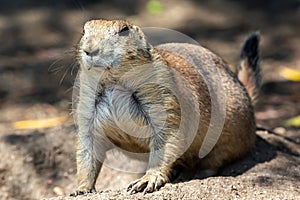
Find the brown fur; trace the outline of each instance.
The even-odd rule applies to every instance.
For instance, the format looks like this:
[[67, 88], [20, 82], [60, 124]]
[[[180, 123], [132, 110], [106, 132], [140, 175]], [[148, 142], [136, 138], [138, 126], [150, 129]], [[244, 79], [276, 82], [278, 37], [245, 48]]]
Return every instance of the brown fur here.
[[[161, 45], [155, 48], [148, 44], [139, 28], [124, 21], [115, 21], [95, 20], [85, 24], [86, 32], [79, 45], [79, 61], [81, 66], [78, 89], [79, 93], [75, 103], [75, 116], [79, 129], [77, 149], [77, 176], [79, 185], [75, 195], [87, 192], [93, 192], [96, 179], [101, 168], [101, 163], [105, 157], [105, 151], [112, 147], [107, 144], [115, 145], [126, 151], [143, 153], [149, 151], [149, 165], [145, 176], [129, 185], [130, 192], [151, 192], [158, 189], [169, 181], [176, 165], [191, 166], [198, 161], [199, 151], [210, 125], [218, 126], [212, 117], [211, 108], [212, 104], [208, 84], [220, 83], [223, 87], [225, 103], [225, 120], [221, 135], [211, 152], [200, 161], [202, 169], [216, 170], [225, 165], [244, 156], [253, 147], [255, 139], [255, 123], [253, 110], [250, 98], [252, 91], [246, 84], [246, 89], [230, 70], [222, 59], [203, 47], [187, 44], [169, 44]], [[128, 26], [131, 33], [127, 36], [115, 36], [123, 26]], [[194, 126], [192, 122], [198, 120], [188, 114], [199, 110], [199, 123]], [[103, 61], [101, 57], [112, 56], [121, 51], [121, 56]], [[188, 53], [198, 62], [194, 63], [184, 57], [184, 53]], [[116, 110], [118, 119], [112, 118], [112, 103]], [[89, 54], [94, 51], [100, 55], [92, 60]], [[188, 131], [196, 127], [197, 131], [195, 137]], [[197, 102], [197, 109], [193, 103], [184, 105], [180, 102]], [[146, 137], [135, 137], [127, 133], [134, 133], [138, 136], [148, 136]], [[132, 123], [127, 123], [129, 118], [133, 119]], [[112, 50], [106, 55], [107, 48]], [[162, 128], [157, 132], [157, 127]], [[112, 47], [117, 43], [118, 47]], [[108, 38], [107, 34], [112, 34]], [[183, 110], [182, 106], [186, 106]]]
[[247, 66], [246, 62], [248, 61], [243, 60], [241, 63], [241, 68], [238, 73], [238, 79], [242, 82], [246, 89], [248, 93], [251, 98], [253, 103], [254, 103], [257, 97], [258, 93], [258, 88], [255, 83], [256, 81], [256, 77], [257, 76], [253, 75], [253, 70]]

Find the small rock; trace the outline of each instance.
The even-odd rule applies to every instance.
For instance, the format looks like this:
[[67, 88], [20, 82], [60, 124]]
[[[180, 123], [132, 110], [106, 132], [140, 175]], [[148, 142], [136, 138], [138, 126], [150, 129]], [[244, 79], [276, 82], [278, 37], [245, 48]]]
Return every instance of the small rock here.
[[28, 156], [25, 157], [25, 162], [29, 163], [33, 162], [33, 157], [28, 155]]
[[64, 172], [63, 175], [64, 177], [68, 177], [69, 176], [68, 172]]
[[69, 174], [73, 174], [75, 170], [73, 169], [75, 168], [70, 168], [68, 171]]
[[275, 127], [277, 128], [273, 129], [274, 132], [280, 134], [284, 134], [286, 131], [287, 130], [283, 127]]
[[57, 186], [53, 188], [53, 192], [57, 195], [60, 196], [64, 195], [64, 192], [62, 188]]
[[237, 187], [233, 185], [232, 185], [231, 189], [234, 191], [237, 191]]
[[48, 179], [47, 182], [48, 186], [49, 185], [53, 184], [53, 180], [52, 179]]

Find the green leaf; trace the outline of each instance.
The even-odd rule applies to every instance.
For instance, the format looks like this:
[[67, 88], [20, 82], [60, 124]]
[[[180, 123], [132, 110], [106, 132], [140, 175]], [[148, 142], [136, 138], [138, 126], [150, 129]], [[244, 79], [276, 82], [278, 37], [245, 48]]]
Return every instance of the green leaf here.
[[147, 11], [151, 14], [155, 15], [159, 14], [163, 11], [163, 7], [160, 1], [158, 0], [149, 0], [147, 4]]

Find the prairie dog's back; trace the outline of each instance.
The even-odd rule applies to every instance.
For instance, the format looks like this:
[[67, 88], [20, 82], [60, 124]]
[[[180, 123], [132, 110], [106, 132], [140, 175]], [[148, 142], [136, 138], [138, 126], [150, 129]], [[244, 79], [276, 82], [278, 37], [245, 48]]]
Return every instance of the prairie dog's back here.
[[[226, 106], [233, 107], [239, 104], [244, 104], [240, 106], [247, 108], [251, 106], [251, 102], [245, 88], [238, 79], [236, 75], [232, 73], [225, 62], [218, 56], [202, 46], [184, 43], [169, 43], [165, 44], [159, 45], [156, 48], [162, 51], [160, 53], [163, 58], [169, 61], [169, 64], [173, 66], [177, 70], [182, 72], [182, 64], [176, 64], [176, 59], [173, 57], [180, 57], [190, 64], [192, 68], [193, 73], [182, 73], [186, 79], [191, 79], [197, 75], [198, 83], [200, 78], [203, 82], [199, 84], [205, 84], [207, 88], [208, 86], [209, 92], [217, 92], [218, 97], [222, 98], [222, 94], [225, 95], [223, 100], [226, 102]], [[199, 96], [207, 95], [210, 97], [206, 100], [209, 102], [212, 94], [203, 94], [203, 85], [198, 85]]]

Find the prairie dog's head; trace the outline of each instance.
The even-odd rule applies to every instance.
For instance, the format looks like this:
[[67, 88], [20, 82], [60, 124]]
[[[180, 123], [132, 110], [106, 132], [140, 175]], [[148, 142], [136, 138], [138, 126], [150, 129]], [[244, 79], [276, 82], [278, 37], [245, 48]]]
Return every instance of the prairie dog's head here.
[[130, 55], [136, 55], [140, 50], [144, 50], [148, 48], [148, 45], [144, 35], [140, 28], [126, 21], [122, 20], [92, 20], [85, 23], [84, 28], [84, 33], [80, 41], [78, 50], [79, 56], [79, 61], [83, 67], [89, 69], [93, 67], [112, 67], [117, 66], [125, 59]]

